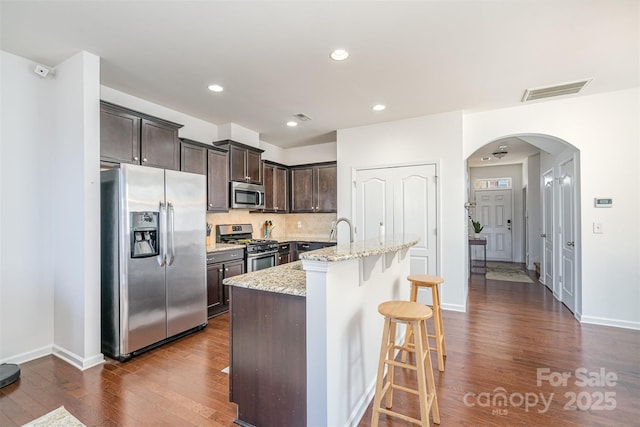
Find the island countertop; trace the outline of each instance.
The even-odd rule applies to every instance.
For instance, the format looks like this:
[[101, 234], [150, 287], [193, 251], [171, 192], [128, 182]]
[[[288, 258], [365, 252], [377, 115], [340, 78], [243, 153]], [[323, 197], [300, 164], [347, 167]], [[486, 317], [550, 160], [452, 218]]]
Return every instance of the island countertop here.
[[[235, 286], [271, 292], [300, 296], [306, 296], [306, 274], [302, 266], [302, 261], [293, 262], [266, 269], [227, 278], [223, 281], [224, 285]], [[417, 243], [419, 238], [415, 236], [405, 235], [395, 235], [386, 237], [385, 242], [381, 242], [376, 239], [334, 246], [304, 253], [300, 256], [302, 260], [336, 262], [386, 254], [409, 248]]]

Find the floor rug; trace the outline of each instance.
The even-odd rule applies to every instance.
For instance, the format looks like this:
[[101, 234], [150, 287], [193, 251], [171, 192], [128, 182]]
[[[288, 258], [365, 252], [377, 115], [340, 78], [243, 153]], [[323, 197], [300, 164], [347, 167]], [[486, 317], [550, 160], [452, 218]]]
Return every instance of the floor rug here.
[[495, 262], [487, 262], [487, 269], [486, 278], [491, 280], [508, 281], [526, 283], [535, 283], [531, 279], [519, 264]]
[[22, 426], [23, 427], [86, 427], [65, 409], [63, 405], [45, 415]]

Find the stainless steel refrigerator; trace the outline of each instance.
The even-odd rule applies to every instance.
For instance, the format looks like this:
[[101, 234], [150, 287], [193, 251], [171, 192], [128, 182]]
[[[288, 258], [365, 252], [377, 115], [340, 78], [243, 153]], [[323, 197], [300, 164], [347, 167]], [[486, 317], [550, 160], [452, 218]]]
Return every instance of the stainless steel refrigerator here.
[[206, 268], [206, 191], [205, 176], [188, 173], [134, 165], [123, 164], [119, 167], [101, 172], [101, 261], [102, 352], [107, 356], [124, 361], [136, 354], [175, 338], [202, 328], [207, 325]]

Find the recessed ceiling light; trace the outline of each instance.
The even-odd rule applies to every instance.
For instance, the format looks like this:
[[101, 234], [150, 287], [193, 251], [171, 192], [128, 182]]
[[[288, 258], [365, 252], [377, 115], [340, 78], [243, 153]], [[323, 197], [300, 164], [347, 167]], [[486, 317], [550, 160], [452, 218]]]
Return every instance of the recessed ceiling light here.
[[299, 124], [297, 122], [293, 121], [288, 121], [286, 124], [287, 126], [291, 127], [295, 127]]
[[221, 92], [225, 89], [221, 86], [216, 84], [211, 84], [213, 85], [208, 86], [208, 89], [214, 92]]
[[386, 109], [386, 106], [382, 104], [376, 104], [378, 105], [374, 105], [373, 108], [374, 111], [382, 111]]
[[336, 49], [331, 53], [330, 57], [334, 60], [338, 61], [342, 61], [348, 58], [349, 56], [349, 52], [344, 49]]

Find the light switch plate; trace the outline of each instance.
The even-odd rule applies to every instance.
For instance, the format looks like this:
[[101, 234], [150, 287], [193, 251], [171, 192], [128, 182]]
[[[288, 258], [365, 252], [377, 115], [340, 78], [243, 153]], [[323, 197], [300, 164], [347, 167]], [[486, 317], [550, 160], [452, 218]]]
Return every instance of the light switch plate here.
[[603, 232], [603, 228], [602, 223], [596, 222], [594, 222], [593, 225], [593, 233], [596, 234], [602, 234]]

